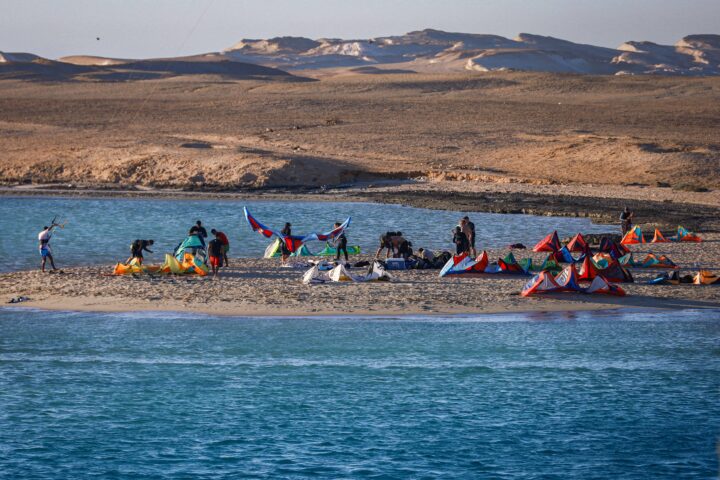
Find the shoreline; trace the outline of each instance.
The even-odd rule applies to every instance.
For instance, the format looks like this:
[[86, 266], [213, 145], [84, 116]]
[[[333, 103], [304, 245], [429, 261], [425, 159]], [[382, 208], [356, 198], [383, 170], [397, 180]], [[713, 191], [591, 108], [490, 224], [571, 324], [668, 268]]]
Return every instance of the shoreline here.
[[572, 314], [582, 312], [590, 312], [608, 314], [621, 311], [630, 312], [656, 312], [686, 310], [720, 310], [720, 303], [715, 307], [705, 307], [689, 306], [685, 308], [669, 307], [638, 307], [615, 304], [586, 306], [578, 305], [574, 308], [569, 308], [558, 305], [548, 308], [530, 308], [513, 310], [499, 309], [425, 312], [404, 310], [396, 312], [392, 311], [384, 314], [358, 312], [343, 314], [336, 312], [321, 312], [294, 314], [290, 313], [273, 313], [265, 311], [254, 311], [243, 313], [199, 309], [188, 311], [158, 308], [150, 308], [136, 309], [79, 307], [69, 308], [53, 301], [40, 301], [32, 304], [28, 302], [0, 306], [0, 311], [7, 310], [33, 310], [43, 312], [116, 314], [130, 313], [137, 314], [163, 313], [192, 316], [197, 315], [212, 317], [246, 319], [252, 318], [273, 319], [334, 319], [338, 318], [347, 319], [384, 319], [389, 317], [398, 320], [419, 318], [424, 319], [440, 318], [445, 319], [460, 319], [478, 316], [492, 316], [546, 314]]
[[[5, 292], [3, 302], [23, 295], [31, 300], [18, 304], [6, 304], [2, 306], [64, 311], [111, 312], [179, 312], [226, 316], [292, 317], [301, 316], [329, 316], [464, 315], [507, 313], [527, 313], [637, 309], [667, 310], [696, 309], [720, 310], [720, 287], [689, 285], [670, 286], [650, 285], [647, 281], [668, 270], [632, 268], [635, 283], [618, 284], [629, 294], [624, 297], [564, 293], [525, 298], [519, 294], [531, 276], [493, 275], [439, 277], [439, 270], [411, 270], [391, 271], [391, 282], [302, 284], [302, 276], [309, 267], [304, 260], [298, 260], [296, 268], [279, 268], [279, 259], [232, 258], [230, 268], [222, 269], [219, 277], [177, 276], [113, 276], [111, 265], [64, 268], [61, 274], [44, 274], [37, 270], [27, 270], [0, 274], [0, 291]], [[654, 244], [651, 249], [657, 254], [666, 254], [682, 268], [682, 274], [694, 273], [696, 264], [712, 264], [720, 255], [720, 235], [712, 235], [705, 244]], [[489, 256], [494, 259], [503, 257], [508, 251], [501, 249], [490, 249]], [[535, 262], [541, 262], [545, 254], [525, 252]], [[636, 258], [642, 258], [647, 249], [634, 249]], [[368, 259], [366, 255], [353, 260]]]
[[0, 197], [32, 197], [107, 198], [175, 200], [212, 200], [295, 201], [394, 204], [437, 210], [586, 218], [595, 223], [617, 223], [616, 215], [626, 204], [631, 204], [642, 225], [664, 229], [675, 228], [679, 225], [702, 232], [720, 232], [720, 194], [715, 192], [707, 196], [653, 187], [632, 187], [574, 184], [552, 185], [536, 185], [524, 183], [481, 183], [469, 185], [462, 182], [395, 182], [383, 185], [359, 185], [322, 190], [318, 188], [251, 190], [243, 191], [211, 191], [207, 192], [140, 188], [136, 190], [83, 188], [63, 189], [44, 186], [20, 187], [0, 186]]

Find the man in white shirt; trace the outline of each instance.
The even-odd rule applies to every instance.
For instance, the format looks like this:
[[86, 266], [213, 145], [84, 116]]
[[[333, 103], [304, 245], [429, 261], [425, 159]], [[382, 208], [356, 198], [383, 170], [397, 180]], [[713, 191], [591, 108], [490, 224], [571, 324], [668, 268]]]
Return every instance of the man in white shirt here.
[[54, 224], [50, 227], [45, 226], [42, 232], [38, 233], [39, 247], [39, 251], [42, 259], [41, 268], [42, 272], [45, 272], [45, 268], [46, 262], [49, 259], [53, 270], [57, 270], [56, 266], [55, 266], [51, 248], [49, 244], [50, 240], [52, 236], [52, 231], [55, 226]]

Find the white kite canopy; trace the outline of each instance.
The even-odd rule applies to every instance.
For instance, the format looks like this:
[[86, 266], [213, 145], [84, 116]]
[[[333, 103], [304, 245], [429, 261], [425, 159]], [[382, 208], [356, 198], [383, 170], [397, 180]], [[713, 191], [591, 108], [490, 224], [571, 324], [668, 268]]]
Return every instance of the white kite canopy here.
[[358, 282], [381, 281], [388, 281], [392, 278], [385, 270], [381, 263], [375, 261], [369, 272], [363, 275], [354, 274], [347, 269], [342, 263], [328, 271], [321, 271], [319, 265], [315, 265], [303, 275], [303, 283], [307, 284], [331, 282]]

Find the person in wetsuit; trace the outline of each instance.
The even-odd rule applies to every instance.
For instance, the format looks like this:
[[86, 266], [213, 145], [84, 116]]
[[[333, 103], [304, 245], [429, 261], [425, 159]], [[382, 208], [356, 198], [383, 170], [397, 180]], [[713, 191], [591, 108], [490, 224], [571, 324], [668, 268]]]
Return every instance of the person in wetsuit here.
[[[286, 265], [286, 263], [292, 252], [288, 249], [285, 241], [281, 238], [281, 259], [282, 265]], [[288, 221], [285, 225], [281, 232], [282, 236], [290, 237], [292, 234], [291, 225]]]
[[462, 231], [465, 233], [468, 238], [469, 246], [469, 251], [473, 258], [477, 256], [476, 246], [475, 223], [471, 222], [468, 216], [464, 216], [463, 221], [465, 222], [465, 226]]
[[456, 254], [460, 255], [464, 253], [467, 253], [469, 249], [469, 245], [467, 237], [459, 225], [454, 229], [453, 242], [456, 247]]
[[[344, 232], [334, 240], [336, 251], [336, 262], [340, 260], [341, 250], [344, 254], [345, 262], [349, 262], [347, 247], [348, 240]], [[334, 228], [337, 228], [341, 226], [341, 223], [337, 222], [334, 224]]]
[[626, 206], [621, 213], [620, 217], [622, 234], [624, 236], [627, 232], [631, 230], [633, 224], [634, 212], [631, 212], [627, 206]]
[[154, 253], [147, 247], [154, 245], [154, 240], [141, 240], [137, 239], [133, 241], [130, 247], [131, 255], [125, 263], [130, 263], [134, 259], [136, 259], [136, 264], [141, 265], [144, 259], [143, 255], [143, 251], [146, 251], [150, 253]]
[[408, 260], [413, 254], [412, 244], [410, 241], [403, 239], [403, 241], [399, 244], [397, 252], [399, 257], [403, 258], [404, 260]]
[[199, 220], [197, 220], [195, 225], [192, 226], [189, 231], [189, 235], [197, 235], [200, 240], [204, 248], [206, 247], [206, 243], [205, 239], [207, 238], [207, 230], [202, 226], [202, 222]]

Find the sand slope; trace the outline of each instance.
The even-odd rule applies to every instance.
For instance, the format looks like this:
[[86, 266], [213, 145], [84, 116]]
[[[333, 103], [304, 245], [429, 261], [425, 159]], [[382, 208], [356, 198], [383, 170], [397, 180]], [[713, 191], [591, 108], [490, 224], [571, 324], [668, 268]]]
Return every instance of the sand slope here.
[[311, 82], [260, 79], [239, 81], [207, 76], [185, 75], [146, 81], [41, 83], [12, 80], [0, 81], [0, 151], [0, 181], [7, 183], [70, 183], [83, 186], [122, 188], [132, 186], [193, 189], [315, 188], [365, 180], [399, 179], [416, 181], [501, 182], [669, 186], [685, 190], [720, 187], [720, 78], [608, 77], [516, 73], [460, 74], [345, 74]]
[[180, 76], [216, 76], [229, 79], [250, 79], [255, 78], [264, 79], [303, 80], [281, 70], [252, 63], [240, 62], [220, 54], [211, 54], [165, 59], [141, 60], [127, 60], [78, 55], [63, 58], [59, 62], [28, 54], [4, 54], [0, 51], [0, 79], [18, 79], [38, 81], [77, 81], [106, 82], [129, 81], [169, 78]]

